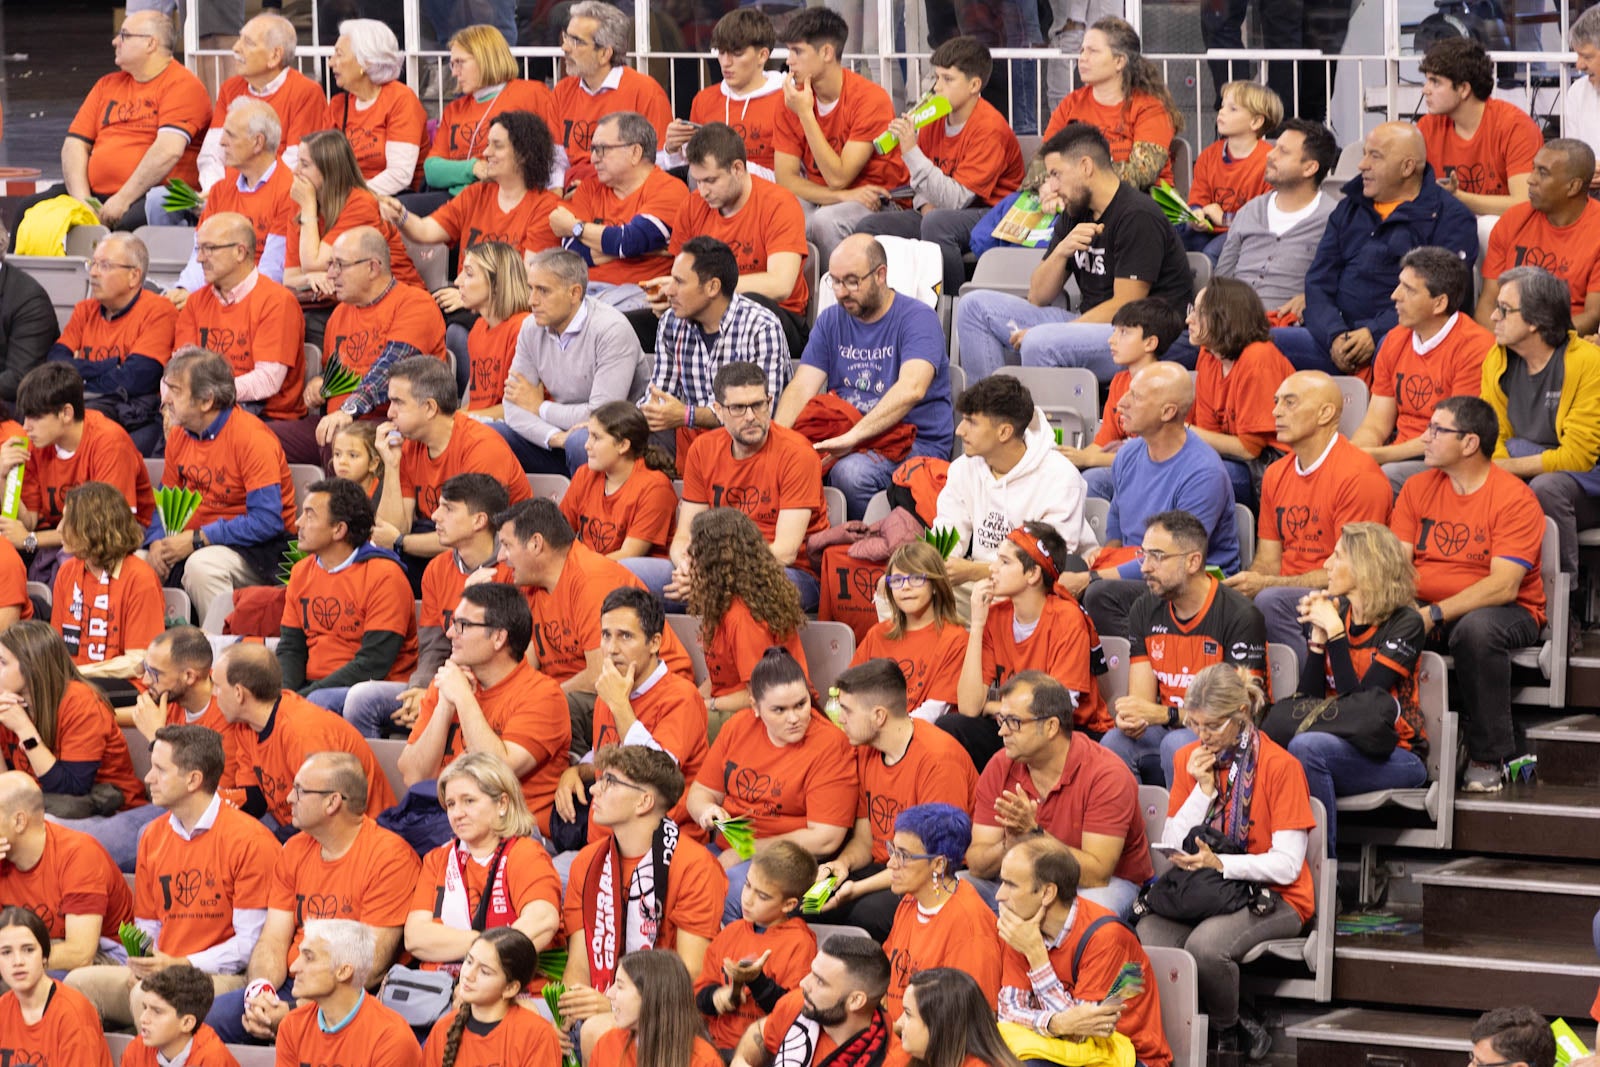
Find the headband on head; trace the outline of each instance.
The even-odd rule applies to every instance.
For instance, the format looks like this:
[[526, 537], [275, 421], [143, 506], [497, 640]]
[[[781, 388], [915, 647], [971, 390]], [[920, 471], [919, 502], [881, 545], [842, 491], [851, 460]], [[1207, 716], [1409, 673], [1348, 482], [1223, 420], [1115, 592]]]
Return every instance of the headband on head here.
[[1060, 576], [1059, 569], [1039, 539], [1030, 533], [1023, 527], [1016, 527], [1007, 536], [1007, 540], [1019, 548], [1043, 570], [1046, 580], [1044, 587], [1047, 594], [1053, 590]]

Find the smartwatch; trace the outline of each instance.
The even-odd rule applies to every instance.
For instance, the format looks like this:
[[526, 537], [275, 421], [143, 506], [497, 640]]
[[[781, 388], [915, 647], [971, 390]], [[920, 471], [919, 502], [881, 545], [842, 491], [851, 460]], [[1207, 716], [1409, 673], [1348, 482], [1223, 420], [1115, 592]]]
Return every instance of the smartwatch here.
[[21, 741], [21, 746], [24, 750], [31, 751], [35, 750], [40, 746], [41, 742], [40, 737], [34, 736]]
[[196, 529], [193, 533], [192, 541], [194, 550], [198, 551], [206, 546], [200, 530]]
[[1442, 624], [1443, 620], [1443, 616], [1442, 609], [1438, 603], [1431, 603], [1427, 612], [1433, 626], [1436, 627]]

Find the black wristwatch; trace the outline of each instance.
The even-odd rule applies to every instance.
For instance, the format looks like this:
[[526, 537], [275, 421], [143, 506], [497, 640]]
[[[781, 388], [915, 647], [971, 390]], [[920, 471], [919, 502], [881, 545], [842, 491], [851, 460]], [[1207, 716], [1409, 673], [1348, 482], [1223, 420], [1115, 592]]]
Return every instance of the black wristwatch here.
[[192, 542], [194, 550], [198, 551], [206, 546], [200, 530], [196, 529], [193, 533]]
[[405, 534], [399, 534], [394, 542], [393, 549], [397, 555], [405, 555], [404, 548]]
[[1441, 606], [1437, 603], [1431, 603], [1428, 609], [1428, 615], [1431, 621], [1432, 626], [1436, 627], [1442, 624], [1443, 620], [1443, 615]]
[[40, 746], [41, 742], [40, 737], [34, 736], [24, 739], [20, 742], [23, 749], [28, 751], [32, 751], [36, 749]]

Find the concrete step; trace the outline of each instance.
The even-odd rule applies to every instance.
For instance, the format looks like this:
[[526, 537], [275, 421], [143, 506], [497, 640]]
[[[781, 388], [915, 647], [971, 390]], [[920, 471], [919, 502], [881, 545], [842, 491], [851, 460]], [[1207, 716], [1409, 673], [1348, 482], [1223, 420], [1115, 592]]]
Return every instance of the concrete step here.
[[1527, 728], [1526, 735], [1530, 746], [1539, 759], [1538, 778], [1547, 785], [1561, 785], [1600, 789], [1600, 715], [1588, 713], [1568, 716], [1546, 724]]
[[1514, 782], [1498, 794], [1458, 794], [1455, 805], [1454, 850], [1458, 852], [1503, 854], [1558, 859], [1600, 860], [1600, 789], [1548, 783], [1537, 778], [1530, 782]]
[[1286, 1034], [1294, 1040], [1296, 1067], [1417, 1067], [1460, 1067], [1462, 1056], [1471, 1050], [1470, 1030], [1475, 1016], [1358, 1008], [1344, 1008], [1287, 1028]]
[[1506, 916], [1515, 915], [1518, 938], [1560, 945], [1582, 940], [1600, 906], [1600, 867], [1481, 856], [1457, 859], [1441, 867], [1415, 873], [1412, 880], [1422, 887], [1424, 929], [1448, 930], [1457, 935], [1505, 936]]

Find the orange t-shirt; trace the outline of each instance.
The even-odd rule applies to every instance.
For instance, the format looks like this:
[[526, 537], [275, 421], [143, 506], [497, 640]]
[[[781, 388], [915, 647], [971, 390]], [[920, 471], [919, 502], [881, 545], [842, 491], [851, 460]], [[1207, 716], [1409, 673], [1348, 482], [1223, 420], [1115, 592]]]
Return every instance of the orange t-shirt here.
[[1093, 664], [1100, 659], [1099, 637], [1092, 621], [1077, 601], [1062, 595], [1047, 596], [1044, 608], [1031, 635], [1018, 642], [1014, 637], [1014, 606], [1011, 602], [997, 603], [990, 611], [982, 638], [982, 675], [990, 686], [999, 686], [1023, 670], [1042, 670], [1079, 695], [1074, 717], [1075, 727], [1103, 734], [1115, 725], [1093, 672]]
[[1464, 313], [1460, 313], [1439, 345], [1423, 356], [1414, 351], [1412, 330], [1398, 325], [1384, 337], [1372, 366], [1371, 394], [1375, 397], [1389, 397], [1396, 401], [1395, 443], [1417, 439], [1425, 429], [1438, 401], [1451, 396], [1478, 396], [1481, 390], [1481, 363], [1495, 343], [1494, 336]]
[[913, 734], [905, 751], [893, 765], [887, 763], [883, 753], [869, 744], [855, 747], [856, 768], [859, 785], [856, 819], [868, 819], [872, 837], [872, 863], [887, 864], [887, 845], [894, 832], [894, 823], [900, 812], [918, 805], [937, 802], [950, 804], [968, 813], [974, 810], [978, 774], [970, 759], [959, 759], [966, 754], [954, 737], [931, 723], [913, 719]]
[[[842, 70], [840, 94], [833, 107], [825, 114], [818, 110], [815, 116], [827, 143], [835, 153], [841, 153], [848, 142], [869, 143], [885, 131], [897, 113], [888, 93], [875, 83], [849, 70]], [[774, 153], [799, 158], [802, 175], [815, 184], [825, 184], [799, 118], [787, 106], [778, 108], [774, 133]], [[892, 190], [909, 184], [910, 176], [898, 146], [886, 154], [872, 153], [849, 188], [876, 185]]]
[[1093, 86], [1084, 86], [1067, 95], [1053, 112], [1043, 136], [1046, 141], [1072, 121], [1080, 121], [1098, 128], [1107, 136], [1113, 161], [1120, 163], [1127, 161], [1135, 144], [1141, 142], [1154, 144], [1169, 150], [1169, 157], [1157, 181], [1173, 182], [1170, 147], [1176, 136], [1175, 127], [1163, 104], [1153, 95], [1137, 90], [1122, 102], [1105, 106], [1095, 99]]
[[225, 769], [219, 792], [228, 800], [236, 804], [244, 804], [244, 796], [235, 785], [239, 780], [239, 769], [242, 765], [239, 750], [238, 738], [221, 714], [215, 694], [198, 716], [191, 719], [186, 708], [179, 701], [169, 701], [166, 725], [200, 725], [214, 730], [221, 736], [225, 755]]
[[[680, 833], [668, 878], [668, 889], [660, 925], [652, 946], [620, 945], [617, 954], [642, 948], [675, 949], [678, 930], [707, 939], [708, 943], [720, 931], [728, 885], [725, 871], [715, 856], [703, 845]], [[610, 836], [589, 843], [579, 853], [570, 870], [563, 895], [563, 928], [571, 951], [589, 951], [589, 939], [583, 925], [584, 898], [600, 877], [599, 865], [612, 842]], [[626, 887], [642, 857], [623, 857], [615, 876]]]
[[1571, 294], [1571, 309], [1574, 317], [1582, 312], [1589, 295], [1600, 291], [1600, 202], [1587, 198], [1578, 219], [1563, 228], [1552, 225], [1548, 217], [1525, 202], [1514, 205], [1493, 225], [1483, 266], [1483, 278], [1496, 280], [1505, 270], [1520, 266], [1537, 266], [1568, 282]]
[[280, 826], [291, 826], [292, 816], [289, 795], [295, 776], [307, 757], [318, 752], [341, 751], [357, 756], [368, 780], [368, 802], [364, 811], [372, 817], [396, 803], [388, 780], [366, 740], [356, 729], [337, 714], [318, 707], [291, 691], [285, 690], [261, 735], [244, 722], [230, 724], [228, 731], [236, 741], [240, 758], [233, 785], [240, 789], [259, 788], [268, 810]]
[[[1145, 976], [1144, 992], [1128, 999], [1115, 1028], [1133, 1043], [1138, 1062], [1149, 1067], [1169, 1067], [1174, 1061], [1162, 1027], [1159, 988], [1147, 954], [1134, 933], [1122, 923], [1108, 923], [1099, 928], [1084, 948], [1074, 983], [1072, 960], [1089, 925], [1112, 912], [1079, 895], [1074, 905], [1071, 928], [1066, 931], [1059, 945], [1048, 951], [1052, 968], [1070, 995], [1079, 1001], [1104, 1001], [1126, 962], [1138, 962]], [[1034, 1009], [1043, 1008], [1034, 997], [1027, 958], [1008, 945], [1001, 944], [1002, 986], [1022, 991], [1025, 1004]]]
[[543, 120], [552, 138], [561, 131], [555, 95], [540, 81], [514, 78], [504, 83], [496, 96], [482, 102], [472, 93], [464, 93], [444, 106], [427, 155], [431, 157], [459, 161], [482, 157], [491, 124], [497, 116], [513, 111], [525, 111]]
[[1440, 178], [1455, 177], [1459, 191], [1485, 195], [1508, 195], [1510, 177], [1531, 174], [1534, 157], [1545, 141], [1540, 128], [1525, 111], [1503, 100], [1491, 99], [1485, 102], [1480, 124], [1470, 141], [1458, 136], [1453, 118], [1444, 115], [1426, 114], [1416, 121], [1425, 141], [1427, 160]]
[[595, 128], [607, 116], [620, 112], [633, 112], [643, 115], [655, 129], [658, 145], [664, 143], [666, 128], [673, 118], [671, 102], [658, 82], [630, 67], [618, 66], [607, 77], [608, 82], [613, 75], [618, 79], [614, 88], [603, 88], [597, 93], [590, 92], [576, 75], [564, 77], [555, 85], [554, 92], [559, 124], [551, 130], [556, 142], [566, 148], [569, 163], [564, 185], [569, 188], [596, 174], [588, 152]]
[[[741, 918], [723, 928], [708, 947], [701, 970], [695, 981], [696, 992], [726, 984], [722, 966], [724, 961], [753, 960], [769, 950], [771, 954], [763, 968], [763, 973], [785, 991], [797, 989], [801, 980], [807, 975], [818, 950], [817, 939], [806, 922], [798, 917], [792, 916], [759, 930], [747, 919]], [[762, 1019], [765, 1013], [753, 998], [746, 998], [733, 1012], [705, 1016], [708, 1031], [716, 1047], [734, 1049], [749, 1025]]]
[[233, 911], [267, 908], [270, 876], [280, 853], [279, 843], [262, 822], [219, 800], [214, 824], [186, 840], [174, 829], [171, 814], [158, 818], [139, 838], [134, 903], [135, 916], [162, 924], [156, 946], [164, 955], [183, 956], [213, 947], [234, 936]]
[[127, 183], [162, 130], [170, 130], [187, 138], [187, 145], [169, 174], [192, 185], [198, 185], [197, 160], [202, 137], [212, 120], [211, 96], [199, 79], [180, 62], [172, 59], [153, 79], [141, 82], [121, 70], [102, 76], [79, 107], [66, 135], [87, 142], [90, 148], [87, 175], [90, 190], [104, 198], [116, 193]]
[[[533, 646], [540, 670], [561, 684], [587, 669], [587, 652], [600, 648], [601, 605], [609, 592], [619, 587], [644, 588], [644, 584], [619, 562], [603, 557], [576, 540], [571, 546], [561, 573], [552, 591], [536, 586], [525, 588], [533, 618]], [[684, 647], [671, 626], [664, 628], [659, 655], [673, 673], [692, 679], [693, 666]]]
[[[350, 191], [340, 215], [321, 233], [321, 243], [331, 246], [345, 232], [360, 227], [372, 227], [383, 235], [390, 250], [392, 274], [401, 284], [421, 288], [424, 284], [410, 258], [399, 230], [382, 217], [376, 196], [365, 188], [355, 188]], [[286, 242], [285, 268], [300, 268], [302, 264], [300, 248], [300, 214], [297, 208], [291, 215]]]
[[1506, 558], [1527, 567], [1515, 601], [1530, 612], [1539, 627], [1544, 625], [1546, 606], [1541, 574], [1541, 552], [1545, 528], [1544, 513], [1535, 495], [1520, 478], [1492, 465], [1485, 483], [1470, 495], [1457, 494], [1444, 470], [1428, 469], [1408, 479], [1396, 500], [1390, 526], [1402, 543], [1410, 545], [1417, 574], [1417, 598], [1424, 603], [1441, 601], [1487, 576], [1493, 558]]
[[512, 362], [521, 330], [529, 312], [519, 311], [497, 326], [490, 326], [487, 320], [480, 316], [471, 328], [468, 341], [470, 379], [468, 411], [478, 411], [502, 404]]
[[1330, 450], [1310, 474], [1301, 475], [1297, 470], [1297, 457], [1291, 452], [1269, 466], [1263, 477], [1257, 537], [1282, 543], [1281, 575], [1298, 576], [1322, 567], [1345, 525], [1359, 521], [1387, 524], [1393, 491], [1379, 465], [1367, 453], [1349, 443], [1342, 435], [1336, 435]]
[[100, 412], [85, 409], [82, 435], [77, 451], [64, 456], [57, 446], [43, 448], [30, 446], [22, 493], [23, 505], [38, 516], [38, 529], [54, 529], [59, 525], [65, 498], [71, 490], [88, 481], [104, 482], [116, 489], [131, 503], [141, 524], [147, 524], [154, 511], [154, 499], [148, 470], [137, 448], [123, 427]]
[[505, 485], [512, 504], [532, 498], [532, 491], [519, 463], [503, 438], [491, 428], [459, 411], [453, 417], [450, 439], [438, 456], [431, 456], [425, 442], [406, 440], [402, 446], [399, 467], [402, 497], [415, 503], [414, 524], [429, 521], [439, 502], [439, 493], [444, 483], [457, 474], [472, 472], [489, 474]]
[[[1273, 833], [1288, 830], [1312, 831], [1315, 823], [1304, 772], [1297, 760], [1263, 733], [1257, 733], [1259, 747], [1245, 851], [1255, 856], [1270, 851]], [[1296, 911], [1303, 920], [1311, 917], [1315, 908], [1314, 891], [1309, 867], [1303, 862], [1299, 873], [1292, 884], [1268, 886]], [[1169, 800], [1169, 818], [1178, 812], [1196, 785], [1187, 767], [1190, 756], [1199, 744], [1197, 740], [1186, 745], [1175, 755], [1174, 774]], [[1229, 775], [1219, 775], [1218, 788], [1222, 805], [1226, 805]]]
[[767, 624], [756, 620], [743, 599], [735, 595], [715, 629], [715, 635], [709, 643], [703, 642], [713, 697], [719, 697], [747, 687], [753, 669], [769, 647], [781, 644], [809, 675], [808, 666], [797, 629], [780, 643]]
[[[449, 627], [455, 608], [459, 604], [469, 573], [462, 571], [453, 551], [447, 550], [428, 561], [421, 582], [421, 604], [418, 621], [421, 627], [436, 627], [442, 630]], [[511, 568], [504, 564], [496, 564], [492, 581], [509, 584], [513, 581]]]
[[1128, 371], [1119, 371], [1113, 378], [1110, 384], [1100, 423], [1094, 438], [1094, 443], [1104, 449], [1111, 445], [1128, 439], [1116, 407], [1130, 386], [1132, 374]]
[[382, 84], [375, 100], [363, 109], [349, 93], [338, 92], [328, 101], [321, 127], [343, 131], [350, 143], [363, 177], [369, 181], [387, 169], [386, 146], [389, 141], [417, 146], [419, 150], [416, 173], [420, 174], [423, 156], [428, 152], [427, 114], [416, 92], [398, 80]]
[[810, 299], [805, 264], [808, 253], [804, 212], [797, 198], [787, 190], [760, 176], [751, 175], [751, 196], [742, 208], [729, 217], [710, 207], [701, 195], [686, 196], [674, 222], [669, 249], [675, 257], [690, 238], [703, 235], [713, 237], [728, 245], [733, 252], [741, 275], [766, 272], [772, 253], [792, 252], [801, 256], [801, 267], [792, 290], [779, 306], [798, 315], [805, 314]]
[[918, 132], [917, 148], [941, 171], [988, 205], [993, 205], [1020, 188], [1026, 166], [1015, 134], [1004, 117], [991, 103], [979, 97], [971, 115], [959, 131], [952, 134], [947, 130], [947, 120], [932, 123]]
[[[756, 453], [740, 460], [733, 455], [731, 434], [721, 428], [697, 436], [679, 465], [684, 478], [683, 501], [713, 507], [737, 507], [753, 520], [767, 543], [774, 541], [780, 511], [806, 509], [812, 513], [806, 532], [806, 539], [830, 527], [822, 491], [821, 461], [811, 443], [794, 430], [772, 423], [767, 440]], [[808, 553], [802, 552], [792, 565], [808, 571], [815, 571]]]
[[309, 134], [325, 128], [327, 97], [321, 85], [291, 67], [283, 76], [283, 81], [276, 90], [264, 95], [251, 92], [247, 80], [241, 75], [230, 76], [219, 87], [210, 128], [222, 130], [232, 100], [242, 96], [267, 103], [278, 116], [281, 128], [280, 146], [285, 149], [296, 146]]
[[172, 302], [154, 293], [142, 290], [127, 308], [112, 318], [107, 317], [101, 304], [92, 298], [77, 302], [58, 342], [71, 350], [75, 358], [91, 361], [113, 360], [121, 362], [134, 355], [146, 356], [165, 366], [171, 357], [178, 312]]
[[512, 208], [503, 211], [499, 203], [500, 185], [491, 181], [481, 181], [470, 185], [431, 214], [429, 218], [445, 230], [451, 240], [458, 241], [461, 256], [474, 244], [492, 241], [505, 243], [522, 252], [536, 252], [555, 247], [559, 243], [549, 224], [550, 213], [563, 203], [555, 194], [543, 188], [528, 190]]
[[774, 140], [777, 117], [785, 108], [782, 91], [764, 92], [756, 96], [736, 99], [727, 95], [725, 81], [708, 86], [695, 95], [691, 103], [689, 120], [698, 125], [718, 122], [731, 126], [744, 143], [747, 164], [760, 167], [770, 173], [774, 166]]
[[802, 740], [781, 747], [773, 744], [761, 719], [751, 707], [736, 713], [721, 729], [695, 782], [724, 795], [721, 805], [731, 817], [750, 816], [758, 841], [805, 828], [810, 823], [847, 828], [853, 826], [859, 792], [854, 753], [845, 733], [813, 707], [809, 726]]
[[929, 701], [942, 701], [953, 706], [957, 701], [957, 688], [968, 639], [968, 632], [962, 626], [936, 623], [919, 630], [907, 631], [896, 641], [887, 636], [891, 623], [884, 621], [873, 625], [857, 647], [851, 666], [879, 657], [894, 658], [906, 678], [906, 705], [912, 711]]
[[417, 665], [417, 617], [409, 581], [398, 560], [386, 551], [377, 551], [333, 571], [324, 568], [313, 554], [294, 564], [287, 587], [280, 626], [303, 631], [307, 652], [305, 671], [307, 682], [320, 681], [352, 661], [360, 649], [367, 632], [397, 633], [402, 637], [402, 645], [384, 680], [405, 681]]
[[20, 609], [20, 619], [30, 619], [34, 617], [33, 604], [27, 589], [27, 570], [17, 550], [7, 541], [0, 540], [0, 607], [15, 607]]
[[52, 987], [44, 1013], [38, 1022], [30, 1025], [24, 1018], [16, 993], [10, 990], [0, 997], [0, 1063], [25, 1067], [112, 1067], [112, 1061], [97, 1009], [84, 995], [63, 983], [46, 978]]
[[[144, 784], [134, 770], [126, 739], [116, 722], [114, 713], [96, 688], [84, 681], [69, 681], [58, 706], [55, 743], [49, 747], [60, 762], [96, 764], [95, 784], [108, 783], [117, 787], [124, 796], [123, 809], [143, 806], [147, 801]], [[30, 762], [16, 735], [6, 727], [0, 726], [0, 746], [9, 767], [34, 777]]]
[[[1220, 139], [1203, 149], [1195, 161], [1193, 177], [1187, 200], [1190, 204], [1202, 207], [1217, 203], [1227, 216], [1236, 214], [1248, 201], [1269, 191], [1264, 175], [1266, 159], [1273, 145], [1264, 139], [1258, 140], [1252, 152], [1241, 160], [1227, 155], [1225, 139]], [[1218, 227], [1218, 232], [1226, 231], [1227, 226]]]
[[370, 306], [361, 307], [339, 302], [330, 313], [325, 333], [325, 349], [328, 356], [337, 356], [346, 368], [364, 376], [391, 340], [415, 346], [419, 353], [445, 358], [445, 322], [437, 305], [430, 295], [417, 285], [395, 284], [387, 294]]
[[[705, 762], [709, 744], [704, 701], [693, 682], [668, 670], [643, 692], [632, 694], [629, 703], [638, 724], [648, 731], [656, 745], [674, 757], [686, 782], [692, 782]], [[619, 734], [614, 713], [604, 699], [597, 699], [594, 707], [592, 725], [593, 749], [597, 751], [608, 744], [624, 744], [624, 739]], [[686, 793], [669, 812], [669, 817], [686, 828], [694, 826], [687, 816]], [[595, 840], [611, 831], [595, 823], [591, 809], [589, 824], [590, 840]]]
[[664, 556], [671, 540], [678, 500], [671, 482], [664, 473], [648, 467], [640, 458], [621, 486], [613, 493], [606, 492], [606, 475], [584, 466], [575, 472], [560, 505], [563, 514], [581, 541], [597, 553], [609, 555], [622, 549], [627, 538], [647, 540], [651, 546], [648, 556]]
[[244, 191], [239, 188], [240, 173], [232, 168], [227, 168], [223, 177], [210, 187], [200, 218], [201, 223], [217, 213], [230, 212], [241, 214], [251, 221], [256, 241], [255, 253], [259, 261], [268, 236], [277, 235], [286, 238], [298, 218], [298, 207], [289, 195], [294, 179], [293, 170], [280, 160], [275, 162], [267, 178], [254, 190]]
[[[30, 870], [24, 872], [11, 862], [0, 864], [0, 899], [29, 908], [44, 922], [53, 941], [65, 937], [64, 919], [69, 915], [101, 915], [100, 937], [116, 942], [120, 924], [134, 920], [134, 895], [121, 871], [103, 846], [87, 834], [47, 820], [45, 825], [46, 841], [40, 861]], [[0, 1027], [0, 1041], [9, 1032]]]
[[[198, 1026], [186, 1051], [185, 1067], [239, 1067], [238, 1062], [212, 1028], [202, 1022]], [[150, 1047], [136, 1034], [124, 1050], [120, 1062], [120, 1067], [161, 1067], [157, 1050]]]
[[[549, 834], [553, 796], [561, 774], [568, 765], [567, 754], [571, 739], [571, 722], [565, 695], [555, 681], [520, 661], [497, 685], [477, 690], [478, 703], [487, 722], [502, 741], [519, 745], [535, 759], [534, 767], [520, 780], [524, 797], [544, 833]], [[408, 738], [408, 745], [417, 743], [431, 721], [440, 699], [436, 682], [430, 685], [423, 698], [419, 715]], [[467, 751], [458, 723], [451, 722], [440, 771]]]
[[1223, 361], [1208, 349], [1202, 348], [1196, 364], [1195, 400], [1189, 423], [1199, 429], [1236, 436], [1248, 447], [1259, 449], [1267, 447], [1281, 448], [1277, 441], [1273, 411], [1275, 390], [1295, 369], [1271, 341], [1250, 343], [1240, 354], [1230, 369], [1224, 370]]
[[[453, 1067], [543, 1067], [560, 1063], [561, 1057], [557, 1034], [553, 1026], [535, 1011], [514, 1004], [506, 1016], [486, 1032], [471, 1023], [461, 1032]], [[451, 1011], [435, 1024], [422, 1050], [422, 1063], [428, 1067], [440, 1067], [447, 1037], [456, 1017]], [[539, 984], [542, 980], [536, 975], [534, 983]]]
[[324, 1032], [319, 1022], [319, 1006], [313, 1001], [303, 1002], [282, 1019], [276, 1040], [278, 1067], [292, 1067], [297, 1064], [331, 1065], [367, 1063], [395, 1067], [422, 1067], [422, 1053], [414, 1033], [404, 1019], [373, 995], [364, 994], [353, 1018], [335, 1032]]
[[904, 995], [912, 977], [922, 970], [952, 966], [973, 976], [992, 1009], [997, 1003], [1001, 979], [1000, 939], [993, 919], [995, 914], [969, 882], [959, 880], [955, 894], [932, 915], [924, 914], [914, 895], [901, 897], [884, 950], [890, 960], [891, 972], [884, 1006], [892, 1021], [901, 1016]]
[[287, 369], [278, 391], [264, 402], [263, 418], [270, 420], [292, 420], [305, 417], [304, 388], [305, 317], [293, 292], [264, 275], [257, 274], [250, 292], [235, 303], [225, 304], [214, 286], [206, 285], [191, 293], [181, 310], [175, 334], [175, 347], [195, 345], [217, 353], [227, 359], [236, 378], [249, 373], [260, 363], [277, 363]]
[[402, 927], [407, 919], [421, 868], [416, 852], [402, 838], [364, 817], [352, 845], [340, 858], [329, 861], [322, 856], [322, 846], [307, 833], [293, 835], [284, 846], [273, 869], [267, 907], [294, 914], [295, 933], [285, 961], [292, 963], [297, 958], [305, 919], [345, 918], [376, 927]]
[[211, 523], [239, 517], [245, 513], [247, 494], [268, 487], [279, 490], [281, 517], [286, 535], [292, 537], [296, 529], [295, 491], [283, 449], [276, 436], [255, 415], [236, 407], [230, 409], [222, 429], [213, 437], [204, 440], [177, 426], [168, 432], [162, 485], [188, 488], [201, 493], [201, 502], [184, 530], [197, 530]]
[[[572, 195], [567, 205], [577, 219], [607, 227], [624, 225], [641, 216], [651, 219], [662, 229], [670, 230], [689, 194], [685, 184], [664, 170], [657, 168], [651, 170], [643, 183], [626, 197], [620, 197], [596, 177], [585, 179]], [[670, 272], [671, 260], [665, 244], [661, 250], [638, 256], [615, 259], [590, 267], [590, 281], [617, 284], [636, 283]]]
[[[559, 913], [561, 906], [561, 882], [544, 847], [531, 837], [508, 838], [504, 859], [504, 890], [514, 917], [529, 905], [543, 900]], [[452, 839], [426, 853], [422, 858], [420, 873], [410, 903], [410, 911], [427, 912], [435, 922], [441, 921], [450, 851], [457, 848], [456, 840]], [[493, 857], [481, 863], [468, 856], [462, 866], [468, 916], [476, 915], [488, 881]], [[441, 963], [418, 961], [422, 970], [437, 970], [445, 965]]]
[[74, 663], [80, 666], [115, 659], [130, 650], [144, 649], [165, 630], [164, 603], [161, 582], [147, 562], [132, 554], [123, 560], [116, 575], [96, 570], [77, 557], [64, 557], [58, 570], [53, 588], [51, 626], [61, 634]]
[[[614, 1028], [603, 1035], [597, 1043], [593, 1055], [593, 1062], [611, 1067], [637, 1067], [638, 1048], [632, 1031], [619, 1028]], [[689, 1067], [718, 1067], [725, 1064], [716, 1048], [703, 1038], [694, 1037]]]

